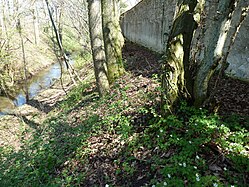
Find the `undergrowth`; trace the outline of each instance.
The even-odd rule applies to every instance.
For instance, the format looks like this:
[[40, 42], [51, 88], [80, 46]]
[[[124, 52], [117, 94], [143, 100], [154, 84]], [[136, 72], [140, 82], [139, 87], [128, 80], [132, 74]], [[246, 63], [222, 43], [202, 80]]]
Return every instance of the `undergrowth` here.
[[21, 137], [23, 146], [17, 153], [9, 147], [1, 148], [0, 186], [215, 186], [247, 186], [249, 178], [248, 155], [249, 148], [248, 117], [236, 117], [232, 116], [226, 119], [214, 114], [210, 114], [203, 109], [196, 109], [183, 102], [179, 108], [177, 114], [165, 117], [161, 116], [154, 105], [146, 105], [147, 100], [152, 100], [151, 93], [140, 93], [139, 99], [144, 98], [144, 105], [140, 104], [134, 108], [132, 99], [128, 94], [129, 84], [121, 88], [118, 84], [112, 93], [105, 98], [99, 99], [94, 89], [90, 84], [84, 84], [74, 89], [60, 105], [56, 116], [49, 117], [29, 139], [24, 138], [28, 132], [24, 129]]

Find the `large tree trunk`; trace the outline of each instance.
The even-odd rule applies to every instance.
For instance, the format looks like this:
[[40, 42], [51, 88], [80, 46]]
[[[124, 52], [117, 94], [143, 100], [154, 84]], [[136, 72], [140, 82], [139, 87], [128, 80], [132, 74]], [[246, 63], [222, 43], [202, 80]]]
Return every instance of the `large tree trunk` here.
[[203, 20], [206, 26], [203, 28], [201, 37], [204, 44], [202, 49], [200, 50], [203, 55], [203, 57], [199, 63], [200, 67], [197, 71], [194, 88], [195, 102], [195, 106], [201, 106], [208, 96], [208, 89], [209, 81], [218, 65], [223, 61], [224, 53], [223, 55], [224, 49], [223, 49], [227, 38], [227, 34], [230, 28], [232, 14], [235, 7], [235, 3], [239, 0], [230, 0], [214, 1], [209, 2], [205, 2], [204, 13], [208, 16]]
[[[227, 34], [231, 26], [231, 20], [238, 0], [229, 0], [217, 1], [213, 0], [209, 1], [202, 0], [197, 3], [197, 0], [179, 0], [176, 9], [176, 14], [167, 44], [164, 72], [162, 76], [162, 87], [164, 88], [164, 92], [162, 95], [162, 105], [167, 107], [166, 110], [172, 109], [173, 105], [182, 98], [186, 99], [197, 107], [201, 106], [208, 97], [208, 89], [209, 81], [220, 63], [226, 60], [227, 49], [223, 49], [227, 40]], [[195, 31], [197, 25], [196, 21], [199, 21], [199, 28]], [[231, 46], [226, 48], [230, 49]]]
[[119, 15], [120, 17], [119, 8], [119, 0], [102, 0], [102, 13], [103, 27], [103, 31], [105, 50], [106, 58], [107, 62], [108, 76], [109, 82], [112, 83], [115, 79], [119, 77], [124, 73], [124, 69], [122, 61], [122, 48], [124, 43], [124, 39], [122, 35], [120, 26], [119, 21]]
[[89, 22], [89, 27], [91, 43], [92, 53], [94, 63], [94, 67], [96, 82], [99, 94], [101, 96], [105, 95], [108, 92], [109, 88], [109, 83], [107, 77], [107, 72], [104, 48], [102, 27], [101, 6], [101, 0], [88, 0], [88, 4]]
[[196, 27], [196, 23], [193, 17], [194, 10], [198, 2], [195, 0], [188, 2], [182, 1], [180, 0], [176, 8], [176, 15], [174, 19], [172, 28], [168, 40], [166, 49], [165, 60], [165, 66], [163, 67], [162, 82], [162, 86], [163, 90], [162, 99], [163, 110], [167, 113], [172, 110], [172, 108], [181, 98], [191, 101], [193, 100], [193, 81], [190, 70], [189, 58], [190, 54], [190, 47], [192, 39], [193, 33]]

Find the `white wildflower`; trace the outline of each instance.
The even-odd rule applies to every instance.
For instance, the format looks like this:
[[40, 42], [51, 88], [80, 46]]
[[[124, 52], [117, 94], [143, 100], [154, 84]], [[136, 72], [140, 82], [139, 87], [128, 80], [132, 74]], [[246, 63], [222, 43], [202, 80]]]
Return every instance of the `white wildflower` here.
[[169, 177], [167, 178], [171, 178], [171, 175], [170, 174], [166, 175]]
[[173, 137], [172, 133], [170, 136], [171, 137]]
[[164, 182], [163, 185], [166, 186], [167, 186], [167, 182]]
[[152, 185], [152, 187], [157, 187], [154, 185]]
[[189, 141], [189, 144], [192, 144], [192, 141]]
[[244, 150], [243, 149], [240, 153], [240, 154], [245, 155], [248, 153]]
[[196, 181], [198, 181], [199, 183], [200, 179], [199, 177], [198, 177], [196, 177]]
[[218, 187], [218, 184], [216, 183], [213, 184], [214, 187]]
[[227, 171], [227, 169], [228, 168], [224, 167], [224, 171]]
[[197, 169], [197, 166], [194, 166], [194, 169]]
[[164, 130], [160, 129], [160, 132], [163, 133], [163, 131]]
[[107, 185], [106, 183], [105, 187], [109, 187], [108, 183]]
[[196, 126], [197, 126], [197, 123], [193, 124]]
[[197, 155], [196, 154], [196, 159], [200, 160], [199, 159], [201, 158]]
[[183, 166], [184, 167], [186, 167], [186, 163], [184, 161]]

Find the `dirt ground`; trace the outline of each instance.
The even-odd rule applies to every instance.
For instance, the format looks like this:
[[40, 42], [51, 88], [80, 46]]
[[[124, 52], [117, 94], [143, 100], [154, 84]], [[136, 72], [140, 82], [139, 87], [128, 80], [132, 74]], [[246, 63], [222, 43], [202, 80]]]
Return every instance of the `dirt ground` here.
[[[214, 76], [210, 83], [210, 90], [209, 88], [210, 95], [210, 99], [211, 103], [207, 105], [209, 110], [225, 116], [233, 114], [244, 115], [249, 115], [249, 83], [238, 80], [228, 77], [224, 76], [222, 77]], [[126, 43], [123, 52], [124, 58], [130, 63], [127, 63], [127, 70], [131, 71], [136, 75], [141, 75], [150, 77], [156, 73], [160, 73], [160, 55], [147, 50], [146, 48], [136, 45], [132, 43]]]
[[[62, 88], [60, 82], [58, 82], [50, 88], [41, 92], [38, 96], [34, 98], [25, 105], [17, 109], [14, 115], [8, 115], [0, 118], [0, 138], [0, 146], [8, 144], [19, 147], [18, 139], [19, 129], [28, 128], [27, 123], [31, 120], [36, 120], [36, 124], [41, 124], [49, 112], [53, 110], [56, 105], [62, 100], [66, 94]], [[225, 117], [234, 114], [249, 116], [249, 83], [244, 82], [227, 77], [219, 77], [215, 76], [211, 82], [211, 94], [210, 103], [208, 106], [209, 110], [213, 111]], [[125, 65], [126, 71], [130, 72], [135, 77], [141, 77], [138, 79], [134, 79], [134, 85], [139, 89], [153, 90], [155, 86], [150, 80], [156, 74], [160, 73], [160, 61], [161, 55], [153, 52], [143, 47], [127, 42], [123, 49], [123, 57], [125, 61]], [[86, 73], [85, 71], [83, 77], [85, 80], [93, 76], [92, 65], [88, 64], [84, 69], [89, 69]], [[73, 86], [72, 82], [68, 81], [64, 83], [64, 90], [65, 88], [68, 92]], [[156, 104], [152, 101], [151, 105]]]

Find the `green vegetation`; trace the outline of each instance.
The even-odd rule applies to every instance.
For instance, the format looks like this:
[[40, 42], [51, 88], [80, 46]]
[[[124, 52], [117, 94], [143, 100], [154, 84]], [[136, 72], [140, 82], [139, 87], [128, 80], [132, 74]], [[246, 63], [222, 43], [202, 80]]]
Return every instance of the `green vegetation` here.
[[[2, 12], [0, 16], [2, 30], [0, 34], [0, 94], [10, 96], [17, 90], [15, 85], [24, 84], [28, 103], [20, 107], [13, 106], [12, 100], [2, 97], [1, 104], [10, 105], [10, 109], [0, 120], [0, 187], [23, 186], [52, 186], [150, 186], [154, 187], [169, 186], [219, 187], [224, 186], [247, 186], [249, 182], [249, 123], [247, 94], [248, 86], [232, 83], [223, 88], [223, 64], [217, 79], [212, 75], [221, 60], [225, 62], [237, 35], [238, 30], [244, 21], [247, 9], [242, 11], [239, 23], [236, 27], [225, 25], [228, 29], [222, 29], [224, 24], [234, 20], [235, 11], [244, 8], [235, 1], [218, 2], [213, 8], [207, 11], [205, 2], [179, 0], [177, 4], [171, 7], [176, 19], [172, 21], [170, 31], [164, 32], [167, 26], [156, 23], [155, 28], [162, 28], [163, 40], [168, 41], [165, 45], [166, 53], [163, 58], [128, 42], [122, 51], [123, 37], [120, 31], [118, 1], [111, 0], [93, 1], [45, 1], [47, 6], [38, 1], [11, 2], [1, 1]], [[67, 68], [60, 80], [50, 80], [52, 86], [29, 100], [27, 89], [30, 78], [46, 67], [54, 63], [56, 55], [57, 61], [62, 60], [67, 64], [65, 56], [69, 53], [75, 68]], [[204, 99], [206, 107], [210, 109], [195, 108], [186, 103], [202, 106]], [[194, 17], [201, 17], [195, 37], [196, 23]], [[204, 7], [199, 14], [194, 10], [196, 6]], [[224, 96], [223, 92], [228, 92], [230, 88], [234, 89], [232, 94]], [[159, 9], [154, 6], [156, 15], [163, 15]], [[219, 51], [226, 42], [227, 51]], [[233, 28], [237, 32], [231, 35], [229, 28]], [[215, 14], [218, 19], [209, 20]], [[192, 38], [196, 40], [190, 49]], [[234, 110], [237, 115], [228, 116]], [[234, 38], [229, 42], [225, 37]], [[206, 100], [209, 92], [211, 100]], [[102, 34], [104, 39], [104, 48], [102, 44]], [[230, 101], [227, 97], [235, 99]], [[241, 86], [243, 91], [238, 91]], [[102, 8], [98, 4], [102, 2]]]
[[81, 53], [83, 54], [86, 49], [82, 48], [81, 43], [83, 42], [79, 42], [82, 40], [72, 31], [74, 30], [66, 28], [63, 31], [63, 39], [62, 43], [64, 47], [65, 45], [65, 50], [70, 53], [72, 54], [76, 54], [80, 55]]
[[[166, 117], [161, 116], [157, 110], [156, 103], [158, 96], [156, 90], [146, 92], [144, 79], [137, 77], [131, 77], [127, 75], [116, 83], [110, 95], [100, 99], [92, 83], [84, 83], [71, 91], [58, 108], [51, 112], [44, 123], [31, 131], [23, 129], [21, 137], [22, 146], [18, 152], [10, 147], [1, 148], [0, 186], [138, 186], [247, 186], [249, 167], [248, 163], [249, 135], [248, 130], [249, 118], [244, 116], [234, 116], [224, 119], [214, 114], [210, 114], [203, 109], [197, 109], [190, 107], [183, 101], [176, 114]], [[27, 138], [29, 133], [33, 133], [31, 137]], [[153, 106], [150, 101], [155, 101]], [[153, 80], [155, 85], [157, 80]]]

